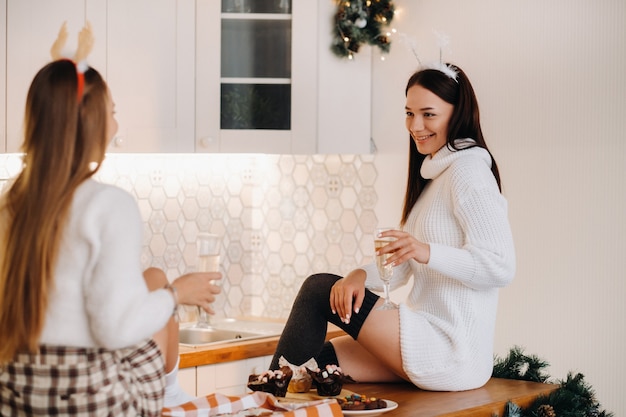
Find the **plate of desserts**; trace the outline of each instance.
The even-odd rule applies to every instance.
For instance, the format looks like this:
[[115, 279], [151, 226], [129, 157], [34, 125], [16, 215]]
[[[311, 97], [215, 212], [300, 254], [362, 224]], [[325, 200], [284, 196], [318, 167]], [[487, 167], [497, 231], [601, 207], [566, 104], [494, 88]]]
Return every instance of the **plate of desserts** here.
[[398, 404], [394, 401], [369, 397], [358, 394], [352, 394], [343, 398], [336, 398], [341, 407], [344, 415], [345, 416], [372, 417], [381, 415], [398, 407]]
[[335, 399], [341, 407], [343, 416], [372, 417], [381, 415], [398, 407], [396, 402], [389, 400], [376, 398], [363, 393], [359, 394], [343, 389], [343, 384], [349, 382], [356, 382], [349, 375], [345, 375], [337, 365], [328, 365], [321, 369], [317, 367], [316, 363], [294, 366], [288, 363], [278, 363], [283, 366], [273, 371], [269, 370], [257, 375], [250, 375], [247, 387], [253, 391], [261, 391], [270, 393], [279, 398], [281, 403], [292, 403], [312, 401], [327, 398]]

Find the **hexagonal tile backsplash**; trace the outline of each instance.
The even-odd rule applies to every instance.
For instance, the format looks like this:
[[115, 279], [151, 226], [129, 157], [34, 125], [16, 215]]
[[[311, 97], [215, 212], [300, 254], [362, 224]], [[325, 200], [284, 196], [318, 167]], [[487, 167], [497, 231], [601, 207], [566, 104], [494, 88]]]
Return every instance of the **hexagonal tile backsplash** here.
[[[142, 260], [143, 267], [154, 266], [164, 269], [170, 280], [196, 268], [195, 238], [198, 231], [209, 231], [223, 235], [222, 268], [224, 275], [223, 289], [214, 306], [219, 317], [258, 316], [286, 318], [302, 281], [310, 274], [320, 272], [343, 274], [371, 259], [373, 231], [377, 223], [375, 212], [377, 197], [374, 186], [377, 177], [373, 155], [332, 155], [158, 154], [109, 154], [96, 176], [97, 180], [118, 185], [136, 197], [144, 222], [144, 244]], [[14, 175], [20, 168], [19, 155], [0, 155], [0, 178], [5, 179]], [[184, 308], [181, 313], [181, 321], [195, 320], [195, 308]]]

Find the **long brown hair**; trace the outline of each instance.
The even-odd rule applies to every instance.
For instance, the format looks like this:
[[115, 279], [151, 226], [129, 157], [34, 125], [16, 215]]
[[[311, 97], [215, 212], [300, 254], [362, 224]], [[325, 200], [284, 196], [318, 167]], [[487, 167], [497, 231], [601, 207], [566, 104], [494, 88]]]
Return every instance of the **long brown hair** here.
[[3, 197], [0, 214], [6, 231], [0, 243], [0, 333], [3, 339], [0, 345], [0, 364], [11, 360], [17, 351], [26, 350], [36, 352], [46, 316], [49, 295], [54, 285], [54, 271], [64, 229], [74, 193], [78, 186], [98, 170], [103, 159], [107, 144], [107, 104], [108, 88], [97, 70], [89, 69], [84, 73], [84, 87], [81, 97], [78, 88], [78, 74], [75, 64], [68, 60], [59, 60], [48, 64], [37, 73], [28, 91], [24, 120], [23, 169]]
[[[466, 74], [459, 67], [449, 64], [445, 64], [458, 73], [457, 80], [452, 79], [442, 72], [435, 69], [425, 69], [417, 71], [409, 78], [405, 91], [405, 96], [411, 87], [419, 85], [429, 90], [448, 103], [452, 104], [454, 108], [448, 127], [447, 147], [458, 150], [454, 143], [456, 139], [470, 138], [475, 140], [475, 146], [486, 149], [490, 154], [481, 129], [478, 102], [473, 88]], [[422, 177], [420, 170], [423, 162], [427, 155], [420, 154], [415, 143], [409, 135], [410, 148], [409, 153], [409, 162], [407, 184], [401, 223], [405, 224], [412, 209], [429, 180]], [[499, 187], [501, 187], [499, 171], [495, 159], [491, 155], [492, 163], [491, 169]]]

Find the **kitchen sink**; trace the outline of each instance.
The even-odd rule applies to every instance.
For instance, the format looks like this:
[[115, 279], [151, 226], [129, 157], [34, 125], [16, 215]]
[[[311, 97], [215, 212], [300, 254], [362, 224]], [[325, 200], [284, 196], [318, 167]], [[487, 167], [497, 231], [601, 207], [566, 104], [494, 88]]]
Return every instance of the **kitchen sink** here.
[[232, 319], [222, 319], [220, 320], [212, 320], [210, 328], [184, 327], [180, 328], [179, 335], [179, 343], [184, 345], [203, 346], [214, 344], [235, 342], [275, 336], [280, 336], [284, 324], [280, 323], [259, 321]]
[[263, 334], [240, 331], [209, 328], [195, 328], [192, 327], [180, 329], [179, 338], [180, 343], [192, 345], [204, 345], [214, 343], [223, 343], [246, 340], [267, 336]]

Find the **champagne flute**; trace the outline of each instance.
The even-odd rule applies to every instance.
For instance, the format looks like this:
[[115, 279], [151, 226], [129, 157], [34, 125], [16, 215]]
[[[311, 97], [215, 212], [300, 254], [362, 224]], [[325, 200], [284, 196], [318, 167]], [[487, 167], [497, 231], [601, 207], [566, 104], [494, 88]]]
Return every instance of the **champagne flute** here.
[[[383, 304], [376, 309], [381, 310], [391, 310], [396, 309], [399, 307], [390, 300], [389, 293], [390, 280], [393, 274], [393, 266], [385, 263], [392, 253], [386, 253], [384, 254], [375, 254], [376, 259], [376, 263], [380, 277], [384, 285], [384, 298], [385, 300]], [[387, 245], [396, 239], [392, 237], [383, 237], [379, 236], [382, 232], [392, 230], [394, 228], [379, 228], [375, 230], [375, 252]]]
[[[198, 272], [219, 272], [220, 264], [220, 254], [221, 238], [218, 234], [204, 233], [198, 233], [196, 244], [198, 259], [198, 264], [197, 268]], [[207, 312], [202, 308], [198, 306], [198, 318], [195, 327], [198, 328], [211, 328]], [[214, 284], [213, 280], [211, 283]]]

